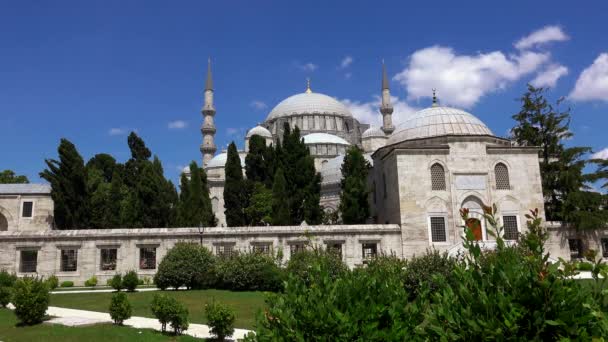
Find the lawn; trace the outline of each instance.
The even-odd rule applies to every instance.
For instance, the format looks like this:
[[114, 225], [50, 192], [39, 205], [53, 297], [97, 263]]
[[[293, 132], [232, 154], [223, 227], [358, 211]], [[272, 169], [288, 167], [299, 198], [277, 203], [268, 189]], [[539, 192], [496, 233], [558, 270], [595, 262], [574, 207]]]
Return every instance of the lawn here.
[[72, 341], [76, 342], [85, 341], [89, 342], [136, 341], [149, 341], [153, 342], [160, 341], [177, 341], [181, 342], [202, 341], [189, 336], [167, 336], [153, 330], [145, 329], [138, 329], [122, 326], [117, 326], [109, 324], [103, 324], [80, 327], [70, 327], [54, 324], [48, 324], [44, 323], [33, 326], [26, 326], [20, 327], [16, 326], [17, 320], [12, 310], [6, 309], [0, 309], [0, 341], [6, 342], [19, 341], [71, 342]]
[[[127, 293], [128, 297], [133, 309], [133, 316], [154, 317], [150, 310], [150, 304], [154, 295], [158, 293], [164, 293], [174, 297], [187, 306], [191, 323], [206, 323], [205, 310], [205, 304], [215, 300], [227, 305], [234, 310], [236, 317], [235, 328], [252, 329], [256, 315], [264, 306], [264, 292], [235, 292], [219, 290], [207, 290], [155, 291]], [[109, 306], [112, 293], [75, 293], [73, 294], [52, 294], [50, 305], [53, 306], [86, 310], [102, 312], [107, 312]]]

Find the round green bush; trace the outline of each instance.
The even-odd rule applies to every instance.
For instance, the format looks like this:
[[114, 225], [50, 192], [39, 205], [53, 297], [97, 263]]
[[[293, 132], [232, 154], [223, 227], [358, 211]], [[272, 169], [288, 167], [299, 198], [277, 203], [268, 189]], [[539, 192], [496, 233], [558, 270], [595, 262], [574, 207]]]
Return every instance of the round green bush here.
[[282, 290], [283, 273], [277, 264], [277, 261], [271, 256], [259, 253], [250, 252], [248, 253], [239, 253], [230, 257], [218, 260], [217, 265], [218, 281], [217, 286], [223, 289], [239, 291], [269, 291], [274, 292]]
[[217, 340], [224, 341], [226, 336], [231, 336], [234, 332], [234, 328], [235, 316], [233, 311], [226, 306], [215, 302], [210, 303], [212, 304], [207, 304], [205, 308], [208, 325], [212, 328], [210, 330], [212, 334], [216, 336]]
[[306, 250], [298, 252], [291, 256], [291, 257], [287, 264], [286, 271], [288, 275], [294, 276], [302, 280], [305, 284], [310, 285], [319, 273], [327, 273], [333, 281], [342, 275], [347, 271], [347, 267], [336, 254], [328, 251], [317, 248], [310, 250]]
[[589, 262], [581, 262], [577, 264], [577, 269], [581, 271], [592, 271], [593, 269], [593, 264], [592, 264]]
[[173, 297], [171, 297], [165, 294], [155, 294], [151, 306], [151, 310], [153, 314], [159, 321], [161, 325], [161, 331], [166, 332], [166, 325], [170, 324], [176, 334], [179, 334], [188, 328], [188, 312], [187, 308]]
[[74, 282], [72, 281], [65, 281], [61, 283], [60, 286], [61, 287], [63, 288], [72, 287], [74, 286]]
[[185, 285], [188, 289], [195, 288], [201, 289], [212, 287], [216, 280], [215, 271], [215, 258], [211, 252], [204, 247], [197, 244], [189, 243], [177, 243], [165, 256], [160, 263], [156, 274], [154, 277], [154, 282], [159, 288], [164, 289], [171, 287], [176, 289]]
[[92, 277], [85, 281], [85, 286], [90, 287], [95, 287], [97, 285], [98, 281], [96, 276], [92, 276]]
[[112, 277], [113, 278], [108, 279], [107, 284], [108, 285], [117, 291], [119, 291], [123, 289], [123, 283], [122, 276], [119, 272]]
[[5, 307], [10, 303], [12, 292], [12, 288], [14, 284], [17, 279], [16, 275], [7, 272], [3, 270], [0, 273], [0, 306]]
[[131, 292], [135, 291], [135, 290], [139, 284], [139, 281], [137, 273], [133, 270], [132, 270], [130, 271], [129, 271], [123, 276], [122, 281], [122, 285], [126, 290]]
[[127, 295], [123, 292], [114, 293], [111, 299], [111, 303], [109, 308], [109, 312], [113, 321], [116, 323], [114, 324], [122, 325], [124, 321], [130, 318], [132, 314], [132, 308], [128, 300]]
[[404, 286], [411, 299], [418, 295], [423, 286], [427, 286], [431, 292], [436, 291], [440, 286], [441, 281], [437, 281], [439, 275], [450, 283], [453, 278], [452, 273], [457, 264], [457, 260], [451, 257], [446, 253], [441, 253], [436, 250], [428, 250], [425, 254], [411, 258], [406, 263], [404, 277]]
[[59, 285], [59, 281], [57, 276], [53, 275], [52, 275], [47, 278], [47, 284], [50, 290], [52, 290], [56, 289]]
[[13, 303], [15, 307], [15, 314], [22, 324], [29, 325], [40, 323], [44, 318], [49, 305], [50, 297], [49, 290], [46, 282], [41, 279], [26, 277], [16, 281], [13, 288]]

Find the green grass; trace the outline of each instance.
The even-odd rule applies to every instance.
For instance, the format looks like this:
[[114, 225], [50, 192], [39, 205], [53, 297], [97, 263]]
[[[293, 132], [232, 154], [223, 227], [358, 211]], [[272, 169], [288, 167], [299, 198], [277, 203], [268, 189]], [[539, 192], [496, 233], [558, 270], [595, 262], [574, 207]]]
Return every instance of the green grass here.
[[57, 342], [76, 342], [85, 341], [89, 342], [136, 341], [149, 341], [153, 342], [160, 341], [177, 341], [181, 342], [202, 341], [189, 336], [167, 336], [153, 330], [147, 329], [138, 329], [122, 326], [117, 326], [109, 324], [102, 324], [79, 327], [68, 327], [60, 325], [44, 323], [33, 326], [17, 326], [17, 320], [12, 310], [6, 309], [0, 309], [0, 341], [6, 342], [21, 341], [34, 342], [34, 341]]
[[[205, 304], [215, 300], [229, 306], [236, 314], [235, 328], [252, 329], [256, 315], [264, 306], [264, 294], [260, 292], [235, 292], [219, 290], [208, 290], [170, 291], [155, 291], [126, 293], [133, 309], [132, 316], [154, 317], [150, 310], [150, 304], [154, 295], [158, 293], [164, 293], [174, 297], [181, 302], [185, 304], [189, 311], [190, 323], [206, 323], [205, 310]], [[107, 312], [113, 293], [77, 293], [73, 294], [52, 294], [50, 305], [53, 306], [86, 310], [102, 312]]]

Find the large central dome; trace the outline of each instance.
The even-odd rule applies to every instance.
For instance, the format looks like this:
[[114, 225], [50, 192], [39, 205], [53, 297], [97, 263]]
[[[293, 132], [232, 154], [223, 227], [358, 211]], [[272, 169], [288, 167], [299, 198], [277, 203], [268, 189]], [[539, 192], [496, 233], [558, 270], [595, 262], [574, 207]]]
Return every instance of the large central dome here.
[[269, 114], [266, 120], [269, 121], [284, 117], [295, 116], [305, 114], [327, 114], [345, 117], [352, 117], [352, 115], [348, 109], [342, 103], [331, 97], [323, 94], [310, 92], [307, 92], [294, 95], [285, 99], [276, 106]]

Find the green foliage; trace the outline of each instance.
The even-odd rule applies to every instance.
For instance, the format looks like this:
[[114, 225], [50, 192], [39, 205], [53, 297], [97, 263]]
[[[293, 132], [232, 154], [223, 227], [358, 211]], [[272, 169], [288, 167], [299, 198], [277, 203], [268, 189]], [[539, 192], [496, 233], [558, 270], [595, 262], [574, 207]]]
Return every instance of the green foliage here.
[[127, 291], [131, 292], [135, 291], [135, 290], [139, 284], [139, 280], [136, 271], [132, 270], [126, 273], [122, 278], [122, 287], [126, 289]]
[[318, 279], [319, 273], [321, 272], [328, 275], [329, 279], [334, 280], [344, 275], [348, 271], [347, 267], [336, 254], [319, 248], [314, 248], [297, 252], [290, 257], [285, 270], [288, 275], [298, 278], [306, 285], [310, 285], [314, 279]]
[[424, 289], [428, 289], [432, 292], [436, 291], [444, 282], [452, 285], [453, 281], [452, 273], [457, 264], [457, 260], [448, 256], [447, 253], [440, 253], [436, 250], [430, 250], [420, 256], [416, 256], [410, 259], [405, 262], [404, 282], [404, 286], [411, 299], [415, 298]]
[[99, 153], [92, 157], [86, 164], [87, 175], [93, 168], [100, 171], [104, 181], [108, 183], [112, 180], [115, 173], [119, 172], [120, 165], [117, 163], [115, 158], [108, 154], [104, 153]]
[[16, 175], [14, 171], [7, 169], [0, 172], [0, 184], [22, 184], [29, 183], [29, 182], [28, 178], [24, 175]]
[[246, 253], [236, 253], [229, 257], [218, 259], [217, 263], [218, 283], [218, 288], [223, 289], [239, 291], [279, 291], [282, 287], [282, 273], [277, 261], [274, 257], [260, 253], [252, 252]]
[[245, 159], [245, 168], [246, 178], [250, 181], [255, 182], [259, 182], [264, 184], [268, 184], [269, 179], [271, 176], [269, 168], [270, 159], [269, 156], [270, 151], [266, 144], [266, 139], [258, 135], [253, 135], [249, 140], [249, 150]]
[[272, 224], [278, 226], [285, 225], [289, 225], [291, 222], [290, 216], [289, 201], [289, 195], [287, 191], [287, 187], [286, 182], [282, 168], [278, 168], [274, 176], [274, 181], [272, 191]]
[[164, 294], [155, 294], [151, 306], [151, 310], [153, 314], [159, 321], [161, 325], [161, 331], [165, 333], [167, 324], [170, 324], [176, 334], [183, 332], [188, 326], [188, 312], [187, 308], [173, 297], [168, 296]]
[[246, 221], [244, 210], [246, 197], [245, 196], [245, 182], [243, 178], [241, 160], [239, 156], [237, 148], [233, 141], [228, 147], [227, 160], [225, 166], [224, 204], [225, 210], [226, 222], [229, 227], [244, 226]]
[[195, 227], [200, 225], [207, 227], [216, 225], [214, 213], [212, 211], [206, 174], [204, 169], [198, 167], [194, 160], [190, 165], [190, 179], [187, 178], [183, 173], [180, 182], [180, 192], [178, 208], [178, 225], [184, 227]]
[[215, 335], [217, 340], [224, 341], [226, 337], [231, 336], [234, 332], [235, 313], [226, 306], [221, 304], [214, 301], [210, 304], [207, 304], [205, 308], [207, 320], [207, 322], [210, 327], [210, 332]]
[[253, 186], [253, 191], [247, 208], [245, 208], [245, 213], [250, 225], [257, 226], [262, 226], [272, 223], [272, 217], [273, 192], [265, 187], [264, 183], [255, 182]]
[[12, 292], [12, 288], [14, 284], [17, 279], [16, 275], [9, 273], [3, 269], [0, 273], [0, 306], [6, 307], [11, 300]]
[[108, 279], [107, 284], [108, 285], [117, 291], [119, 291], [123, 289], [124, 288], [123, 283], [122, 276], [119, 272], [112, 277], [113, 278]]
[[73, 287], [74, 286], [74, 282], [72, 281], [63, 281], [62, 283], [61, 281], [60, 287], [65, 288], [69, 287]]
[[85, 286], [90, 287], [95, 287], [97, 285], [98, 281], [97, 277], [96, 276], [92, 276], [92, 277], [85, 281]]
[[370, 215], [370, 210], [368, 198], [369, 192], [367, 182], [368, 173], [370, 166], [369, 162], [364, 158], [362, 150], [358, 146], [354, 146], [348, 149], [341, 167], [342, 178], [339, 211], [341, 212], [343, 224], [364, 224]]
[[185, 286], [189, 289], [195, 288], [199, 289], [208, 288], [215, 283], [215, 259], [211, 252], [204, 247], [197, 244], [189, 243], [177, 243], [173, 248], [169, 250], [160, 263], [157, 272], [154, 277], [154, 281], [157, 286], [163, 290], [169, 287], [177, 289], [182, 286]]
[[15, 307], [15, 314], [22, 324], [27, 325], [31, 325], [39, 323], [44, 319], [49, 304], [50, 298], [49, 290], [45, 281], [37, 278], [25, 277], [15, 281], [13, 288], [13, 303]]
[[113, 294], [111, 300], [109, 311], [111, 317], [115, 324], [122, 325], [124, 321], [130, 318], [132, 314], [132, 308], [129, 302], [126, 294], [122, 292], [118, 292]]

